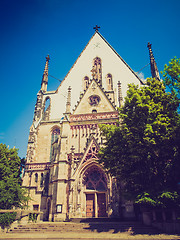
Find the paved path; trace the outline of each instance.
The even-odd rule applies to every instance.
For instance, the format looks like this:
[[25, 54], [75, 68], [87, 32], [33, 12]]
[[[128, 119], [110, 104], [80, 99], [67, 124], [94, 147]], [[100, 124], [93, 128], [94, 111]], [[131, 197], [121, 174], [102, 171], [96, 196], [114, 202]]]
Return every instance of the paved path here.
[[118, 240], [116, 239], [124, 240], [128, 239], [133, 240], [166, 240], [170, 239], [175, 240], [173, 239], [178, 239], [180, 240], [180, 236], [174, 235], [167, 235], [163, 234], [157, 235], [140, 235], [142, 234], [134, 235], [130, 235], [127, 233], [114, 233], [116, 234], [106, 232], [96, 233], [98, 232], [86, 233], [71, 232], [65, 233], [60, 233], [56, 232], [50, 233], [47, 232], [43, 233], [2, 233], [1, 231], [0, 235], [0, 239], [3, 240], [33, 240], [64, 240], [62, 239], [70, 240], [74, 240], [80, 239], [87, 240], [101, 240], [99, 239], [108, 240]]

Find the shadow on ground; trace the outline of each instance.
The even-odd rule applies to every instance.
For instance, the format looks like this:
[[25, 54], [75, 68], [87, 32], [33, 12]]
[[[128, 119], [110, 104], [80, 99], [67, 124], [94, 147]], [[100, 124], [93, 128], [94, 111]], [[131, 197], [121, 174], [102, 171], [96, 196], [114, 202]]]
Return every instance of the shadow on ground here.
[[[110, 232], [115, 234], [116, 233], [121, 233], [125, 232], [131, 234], [131, 235], [142, 234], [154, 235], [155, 234], [162, 234], [162, 232], [152, 227], [143, 225], [142, 223], [138, 222], [88, 222], [89, 226], [90, 227], [86, 227], [83, 229], [89, 230], [93, 232]], [[82, 222], [84, 222], [83, 220]]]

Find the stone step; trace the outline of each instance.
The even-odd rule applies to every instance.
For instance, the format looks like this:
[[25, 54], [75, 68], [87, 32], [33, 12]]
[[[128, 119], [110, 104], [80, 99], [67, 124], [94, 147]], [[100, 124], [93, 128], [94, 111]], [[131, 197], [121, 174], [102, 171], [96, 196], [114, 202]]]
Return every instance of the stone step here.
[[94, 232], [111, 232], [115, 233], [120, 232], [126, 232], [128, 231], [133, 232], [137, 234], [139, 233], [148, 234], [159, 234], [160, 232], [154, 228], [142, 225], [140, 222], [96, 222], [84, 223], [66, 222], [63, 222], [59, 223], [36, 223], [23, 225], [19, 225], [10, 230], [14, 233], [33, 232], [62, 232], [60, 233], [67, 232], [77, 232], [81, 233]]

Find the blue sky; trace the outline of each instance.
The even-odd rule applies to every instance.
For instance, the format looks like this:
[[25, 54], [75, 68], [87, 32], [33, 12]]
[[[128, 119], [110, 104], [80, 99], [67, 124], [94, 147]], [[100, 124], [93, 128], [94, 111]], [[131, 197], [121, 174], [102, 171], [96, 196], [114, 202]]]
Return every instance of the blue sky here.
[[[149, 63], [149, 56], [147, 47], [147, 43], [151, 41], [153, 50], [159, 71], [163, 70], [164, 64], [168, 63], [170, 59], [175, 56], [180, 57], [180, 30], [179, 26], [180, 22], [180, 0], [153, 0], [149, 1], [133, 0], [100, 0], [98, 1], [90, 0], [0, 0], [0, 31], [1, 35], [0, 42], [0, 67], [1, 75], [0, 79], [1, 101], [0, 136], [0, 142], [8, 145], [11, 147], [16, 146], [19, 150], [19, 157], [25, 157], [28, 138], [29, 128], [32, 122], [34, 107], [36, 100], [36, 95], [40, 88], [41, 81], [45, 63], [45, 57], [49, 54], [51, 59], [49, 69], [49, 74], [59, 79], [63, 79], [89, 40], [94, 32], [93, 27], [97, 24], [101, 27], [100, 32], [103, 36], [129, 65], [136, 72]], [[59, 86], [59, 81], [49, 76], [48, 90], [54, 90]], [[141, 70], [145, 78], [150, 76], [150, 71], [149, 66]]]

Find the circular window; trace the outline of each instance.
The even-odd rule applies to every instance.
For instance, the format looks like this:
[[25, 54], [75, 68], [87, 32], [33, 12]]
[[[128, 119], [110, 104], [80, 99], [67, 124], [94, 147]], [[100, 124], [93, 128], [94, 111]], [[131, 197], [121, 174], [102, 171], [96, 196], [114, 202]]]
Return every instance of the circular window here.
[[101, 99], [100, 98], [98, 95], [91, 95], [89, 98], [89, 104], [92, 106], [97, 106], [99, 103]]

